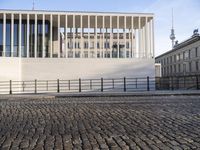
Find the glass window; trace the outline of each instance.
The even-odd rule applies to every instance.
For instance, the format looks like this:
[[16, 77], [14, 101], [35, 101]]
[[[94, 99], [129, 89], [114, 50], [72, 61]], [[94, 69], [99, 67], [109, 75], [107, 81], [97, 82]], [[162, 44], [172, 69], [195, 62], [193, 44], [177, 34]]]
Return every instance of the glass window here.
[[195, 56], [198, 57], [198, 47], [196, 47], [195, 50]]
[[196, 71], [199, 71], [199, 62], [197, 60], [196, 65]]
[[35, 24], [34, 20], [30, 20], [30, 25], [29, 40], [29, 53], [30, 57], [34, 57], [35, 56], [34, 51], [35, 45], [34, 47], [35, 39], [34, 37], [35, 33]]
[[38, 57], [42, 57], [42, 21], [38, 21], [37, 28], [38, 28], [37, 37], [37, 55]]
[[6, 55], [5, 53], [6, 57], [10, 57], [11, 55], [11, 24], [10, 20], [6, 20], [6, 53], [5, 51]]
[[19, 42], [19, 21], [18, 20], [14, 20], [14, 43], [13, 56], [16, 57], [18, 56], [19, 48], [18, 50], [19, 46], [18, 48]]
[[21, 30], [21, 53], [22, 57], [26, 57], [27, 55], [27, 49], [26, 45], [27, 41], [26, 43], [27, 39], [27, 26], [26, 21], [22, 21]]
[[188, 57], [190, 60], [191, 56], [191, 50], [189, 50], [188, 53]]
[[189, 62], [189, 70], [191, 73], [192, 69], [192, 62]]
[[174, 73], [176, 73], [176, 65], [174, 65]]

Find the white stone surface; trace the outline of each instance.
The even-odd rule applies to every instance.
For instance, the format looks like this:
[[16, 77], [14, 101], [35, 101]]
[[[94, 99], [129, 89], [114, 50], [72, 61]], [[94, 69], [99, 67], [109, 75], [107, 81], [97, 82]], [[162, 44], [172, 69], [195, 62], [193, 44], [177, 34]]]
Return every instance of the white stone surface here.
[[80, 78], [84, 79], [97, 78], [102, 78], [100, 77], [106, 78], [139, 77], [144, 77], [148, 76], [153, 77], [155, 76], [154, 59], [118, 59], [120, 58], [112, 59], [98, 59], [94, 58], [88, 59], [79, 59], [74, 58], [70, 59], [62, 58], [0, 58], [0, 81], [11, 80], [35, 80], [33, 79], [42, 80], [52, 80], [61, 79], [65, 80], [70, 79], [76, 79]]

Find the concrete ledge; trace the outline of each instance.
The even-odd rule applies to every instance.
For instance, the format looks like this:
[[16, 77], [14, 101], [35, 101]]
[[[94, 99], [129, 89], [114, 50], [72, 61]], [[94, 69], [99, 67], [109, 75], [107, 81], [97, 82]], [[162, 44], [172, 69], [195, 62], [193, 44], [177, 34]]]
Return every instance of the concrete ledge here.
[[80, 97], [78, 98], [85, 97], [140, 97], [159, 96], [200, 96], [200, 90], [191, 90], [187, 91], [182, 90], [178, 91], [153, 91], [135, 92], [111, 92], [113, 93], [107, 92], [102, 92], [104, 93], [98, 92], [90, 92], [72, 93], [49, 93], [31, 94], [23, 94], [5, 95], [0, 95], [0, 99], [13, 99], [17, 98], [30, 99], [50, 99], [59, 98], [76, 97]]

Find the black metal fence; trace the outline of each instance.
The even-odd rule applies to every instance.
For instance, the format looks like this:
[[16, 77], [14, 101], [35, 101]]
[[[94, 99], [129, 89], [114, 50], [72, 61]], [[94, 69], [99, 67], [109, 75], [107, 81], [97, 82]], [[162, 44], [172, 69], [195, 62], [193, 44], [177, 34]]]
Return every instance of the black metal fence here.
[[0, 84], [0, 94], [7, 94], [28, 93], [41, 93], [58, 92], [56, 93], [65, 92], [88, 92], [86, 91], [95, 92], [117, 91], [146, 91], [155, 90], [155, 78], [153, 77], [137, 78], [129, 78], [123, 77], [125, 78], [108, 78], [92, 79], [88, 79], [66, 80], [42, 80], [20, 81], [1, 81]]
[[58, 92], [56, 93], [67, 92], [104, 92], [108, 91], [113, 92], [111, 91], [118, 92], [116, 91], [123, 92], [141, 91], [164, 90], [200, 90], [200, 75], [196, 75], [194, 76], [189, 76], [167, 77], [158, 77], [130, 78], [109, 78], [91, 79], [87, 79], [65, 80], [41, 80], [19, 81], [0, 81], [0, 94], [6, 94], [29, 93], [53, 93]]
[[200, 88], [200, 75], [193, 75], [191, 76], [181, 76], [165, 77], [156, 77], [156, 89], [159, 90], [196, 90], [194, 89], [199, 90]]

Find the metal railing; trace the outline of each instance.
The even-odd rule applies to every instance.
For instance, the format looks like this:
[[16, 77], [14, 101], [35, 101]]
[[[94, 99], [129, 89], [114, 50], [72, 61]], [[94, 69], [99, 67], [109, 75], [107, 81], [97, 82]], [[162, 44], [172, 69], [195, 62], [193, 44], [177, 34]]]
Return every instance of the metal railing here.
[[63, 92], [64, 93], [68, 92], [72, 93], [83, 92], [128, 92], [141, 91], [164, 90], [200, 90], [200, 75], [196, 75], [194, 76], [161, 77], [157, 77], [125, 78], [127, 77], [121, 78], [110, 78], [88, 79], [81, 79], [81, 78], [73, 80], [59, 80], [61, 79], [53, 80], [40, 80], [18, 81], [0, 81], [0, 94], [6, 94], [29, 93], [55, 93], [55, 92], [59, 93]]
[[28, 93], [49, 93], [54, 92], [52, 93], [58, 92], [56, 93], [65, 92], [100, 92], [117, 91], [121, 92], [136, 91], [146, 91], [155, 90], [155, 79], [154, 77], [134, 78], [129, 78], [123, 77], [125, 78], [111, 78], [89, 79], [81, 79], [81, 78], [74, 80], [62, 80], [58, 79], [56, 80], [41, 80], [19, 81], [0, 81], [0, 94], [7, 94]]
[[161, 77], [156, 77], [156, 89], [159, 90], [189, 90], [193, 89], [194, 91], [194, 89], [199, 90], [200, 88], [200, 75], [191, 75], [189, 76], [177, 76]]

